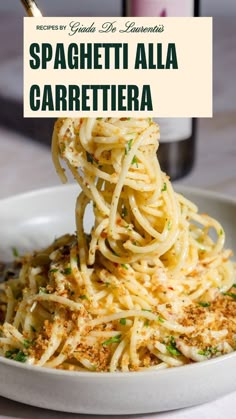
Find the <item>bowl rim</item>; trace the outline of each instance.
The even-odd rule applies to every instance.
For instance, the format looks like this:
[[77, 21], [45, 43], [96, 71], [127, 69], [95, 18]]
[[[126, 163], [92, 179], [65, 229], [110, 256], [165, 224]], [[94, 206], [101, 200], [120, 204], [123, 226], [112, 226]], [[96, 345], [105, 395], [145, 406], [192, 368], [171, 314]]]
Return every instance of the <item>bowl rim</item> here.
[[[212, 366], [236, 357], [236, 351], [223, 355], [205, 361], [188, 364], [177, 367], [161, 369], [160, 370], [150, 369], [135, 372], [104, 372], [72, 371], [57, 369], [22, 363], [0, 356], [0, 363], [7, 366], [30, 371], [45, 375], [49, 374], [58, 376], [62, 376], [77, 378], [88, 378], [99, 379], [103, 378], [107, 380], [108, 377], [117, 379], [123, 377], [124, 379], [138, 376], [142, 377], [155, 375], [159, 376], [180, 374], [181, 371], [194, 371], [206, 367]], [[59, 193], [63, 190], [80, 191], [80, 186], [74, 182], [69, 184], [52, 186], [28, 191], [0, 199], [0, 206], [10, 204], [18, 200], [23, 200], [36, 197], [42, 195], [47, 195], [52, 192]], [[223, 203], [234, 205], [236, 210], [236, 198], [232, 198], [224, 194], [209, 190], [181, 185], [174, 185], [175, 192], [182, 194], [191, 194], [205, 198], [219, 201]]]

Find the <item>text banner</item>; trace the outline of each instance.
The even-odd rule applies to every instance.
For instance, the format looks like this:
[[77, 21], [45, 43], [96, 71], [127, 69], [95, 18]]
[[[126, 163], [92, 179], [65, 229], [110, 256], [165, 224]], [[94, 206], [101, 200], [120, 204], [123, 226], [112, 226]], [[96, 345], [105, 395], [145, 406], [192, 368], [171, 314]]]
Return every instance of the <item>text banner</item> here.
[[24, 117], [76, 117], [80, 111], [84, 117], [120, 117], [124, 116], [141, 117], [212, 117], [212, 18], [155, 18], [151, 17], [129, 18], [98, 18], [52, 17], [50, 18], [24, 18]]

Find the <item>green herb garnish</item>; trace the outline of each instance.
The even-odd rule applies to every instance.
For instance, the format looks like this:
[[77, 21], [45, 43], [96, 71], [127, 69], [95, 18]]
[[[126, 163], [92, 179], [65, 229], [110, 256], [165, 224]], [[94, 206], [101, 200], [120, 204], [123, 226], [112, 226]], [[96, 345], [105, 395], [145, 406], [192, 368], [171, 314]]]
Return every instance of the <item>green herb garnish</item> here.
[[84, 299], [88, 300], [88, 299], [87, 295], [80, 295], [79, 298], [83, 300], [86, 300]]
[[218, 233], [219, 236], [223, 235], [223, 229], [220, 229], [220, 231]]
[[149, 325], [149, 320], [145, 320], [144, 325], [146, 327], [150, 326]]
[[221, 293], [225, 296], [228, 296], [234, 299], [236, 299], [236, 293], [229, 292], [228, 292]]
[[121, 326], [122, 325], [126, 325], [126, 318], [121, 318], [120, 321]]
[[135, 164], [136, 164], [137, 169], [138, 167], [138, 161], [136, 156], [134, 156], [131, 163], [132, 165]]
[[198, 353], [200, 355], [204, 356], [208, 356], [212, 353], [207, 349], [203, 350], [199, 350]]
[[33, 343], [33, 342], [27, 339], [24, 339], [23, 344], [24, 348], [28, 349]]
[[172, 222], [173, 221], [169, 220], [167, 225], [167, 229], [170, 230], [171, 230]]
[[127, 265], [125, 264], [121, 264], [122, 267], [127, 270], [129, 269]]
[[198, 354], [206, 357], [216, 354], [217, 352], [221, 352], [216, 348], [218, 347], [206, 347], [205, 349], [201, 350], [198, 351]]
[[14, 359], [16, 361], [20, 362], [25, 363], [27, 359], [27, 355], [22, 351], [19, 351], [16, 355]]
[[6, 350], [5, 356], [6, 358], [14, 360], [20, 362], [25, 363], [27, 359], [27, 355], [22, 351], [16, 348], [15, 349], [7, 351]]
[[211, 303], [207, 302], [198, 302], [198, 306], [199, 305], [202, 307], [208, 307], [212, 304]]
[[50, 269], [49, 271], [50, 273], [54, 273], [58, 271], [58, 269], [54, 268], [56, 269]]
[[182, 354], [181, 353], [176, 347], [176, 343], [175, 340], [173, 336], [172, 337], [171, 335], [170, 340], [168, 345], [166, 345], [166, 348], [170, 354], [174, 356], [178, 356]]
[[167, 185], [165, 181], [163, 187], [161, 190], [161, 192], [167, 191]]
[[151, 312], [153, 311], [149, 309], [142, 309], [142, 311]]
[[5, 352], [5, 357], [11, 359], [13, 358], [13, 355], [17, 354], [19, 350], [20, 349], [14, 348], [16, 349], [9, 350]]
[[158, 316], [157, 319], [160, 323], [164, 323], [165, 321], [165, 319], [160, 316]]
[[114, 336], [107, 340], [102, 343], [103, 346], [105, 346], [109, 345], [113, 343], [119, 343], [121, 338], [121, 334]]
[[131, 140], [129, 140], [125, 149], [125, 154], [126, 156], [131, 149], [132, 144], [133, 140], [132, 138]]
[[71, 267], [67, 267], [69, 268], [65, 268], [65, 271], [64, 269], [63, 274], [68, 275], [70, 275], [72, 272]]
[[12, 247], [12, 253], [14, 257], [19, 257], [19, 252], [17, 248], [16, 247]]

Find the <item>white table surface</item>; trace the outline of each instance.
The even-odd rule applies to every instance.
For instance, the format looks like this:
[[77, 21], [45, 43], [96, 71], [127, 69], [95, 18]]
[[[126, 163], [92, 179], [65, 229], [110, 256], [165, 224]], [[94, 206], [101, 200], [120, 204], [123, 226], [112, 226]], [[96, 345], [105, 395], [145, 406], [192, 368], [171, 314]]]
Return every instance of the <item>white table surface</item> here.
[[[236, 199], [236, 85], [235, 81], [236, 57], [236, 28], [235, 19], [220, 21], [215, 28], [215, 41], [214, 53], [215, 57], [214, 92], [215, 113], [213, 119], [200, 120], [199, 127], [197, 161], [193, 173], [177, 183], [221, 192]], [[0, 126], [0, 198], [33, 189], [60, 184], [52, 165], [49, 149]], [[236, 392], [215, 401], [201, 406], [170, 412], [158, 414], [126, 416], [132, 418], [183, 419], [236, 419], [236, 413], [235, 407], [236, 401]], [[47, 419], [62, 418], [71, 419], [76, 417], [89, 419], [93, 416], [66, 414], [42, 410], [10, 401], [0, 397], [0, 418], [38, 419], [42, 417]], [[6, 85], [6, 79], [0, 77], [0, 92]], [[7, 75], [12, 79], [14, 73], [8, 73], [7, 66], [3, 63]]]
[[140, 419], [144, 418], [151, 419], [235, 419], [236, 415], [235, 410], [236, 392], [223, 398], [219, 399], [214, 402], [191, 408], [181, 409], [177, 411], [167, 412], [157, 414], [141, 415], [110, 416], [79, 415], [75, 414], [63, 413], [41, 409], [33, 408], [33, 407], [10, 401], [6, 399], [0, 398], [0, 419], [9, 419], [13, 418], [22, 419], [76, 419], [93, 419], [97, 418], [126, 419]]

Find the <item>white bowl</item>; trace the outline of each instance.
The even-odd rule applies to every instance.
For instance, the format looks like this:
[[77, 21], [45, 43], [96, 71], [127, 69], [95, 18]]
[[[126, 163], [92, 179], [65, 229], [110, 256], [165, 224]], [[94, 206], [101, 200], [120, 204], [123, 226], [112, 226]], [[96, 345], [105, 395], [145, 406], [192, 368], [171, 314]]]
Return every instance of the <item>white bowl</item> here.
[[[236, 390], [236, 381], [233, 372], [236, 367], [236, 354], [232, 353], [212, 360], [167, 370], [125, 373], [105, 373], [71, 372], [31, 366], [15, 362], [4, 358], [0, 358], [0, 395], [20, 402], [39, 407], [67, 412], [94, 414], [131, 414], [157, 412], [185, 407], [207, 402], [230, 392]], [[41, 190], [17, 196], [0, 201], [0, 259], [10, 260], [11, 256], [11, 247], [17, 247], [22, 251], [37, 248], [49, 244], [55, 237], [67, 232], [75, 231], [74, 214], [75, 199], [78, 193], [78, 185], [70, 185]], [[236, 251], [236, 202], [213, 193], [185, 188], [181, 188], [181, 192], [199, 205], [200, 211], [207, 212], [221, 221], [226, 232], [227, 241], [226, 245]], [[89, 212], [86, 226], [91, 225], [93, 213]]]

